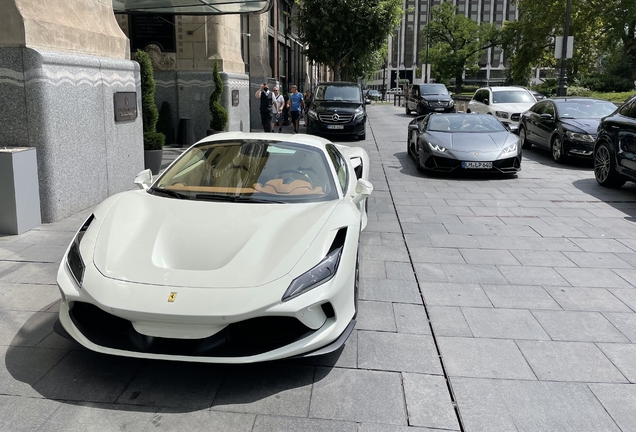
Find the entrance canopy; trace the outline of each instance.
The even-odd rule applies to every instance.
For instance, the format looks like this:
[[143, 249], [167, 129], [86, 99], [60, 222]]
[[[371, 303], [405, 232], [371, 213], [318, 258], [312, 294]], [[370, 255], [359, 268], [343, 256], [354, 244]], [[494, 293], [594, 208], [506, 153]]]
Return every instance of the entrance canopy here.
[[233, 14], [256, 14], [265, 12], [270, 8], [273, 0], [162, 0], [112, 0], [114, 13], [145, 13], [175, 15], [210, 15]]

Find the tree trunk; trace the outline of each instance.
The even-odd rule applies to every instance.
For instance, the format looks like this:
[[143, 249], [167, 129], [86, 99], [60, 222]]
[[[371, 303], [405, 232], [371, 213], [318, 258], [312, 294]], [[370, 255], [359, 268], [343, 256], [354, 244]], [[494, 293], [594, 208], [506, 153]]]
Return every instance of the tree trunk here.
[[339, 62], [335, 64], [333, 69], [334, 75], [334, 81], [340, 81], [340, 64]]
[[457, 75], [456, 76], [456, 81], [455, 92], [456, 94], [460, 94], [462, 90], [463, 80], [463, 74], [459, 74]]

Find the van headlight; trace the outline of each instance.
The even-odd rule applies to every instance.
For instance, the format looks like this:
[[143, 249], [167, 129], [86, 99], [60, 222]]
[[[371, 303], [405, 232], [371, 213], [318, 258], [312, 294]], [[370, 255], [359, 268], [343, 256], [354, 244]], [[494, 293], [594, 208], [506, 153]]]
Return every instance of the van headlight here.
[[354, 115], [354, 119], [358, 119], [363, 117], [364, 115], [364, 110], [360, 107], [356, 109]]
[[315, 120], [318, 120], [318, 116], [315, 110], [311, 109], [307, 113], [309, 117]]
[[311, 269], [293, 280], [283, 296], [281, 300], [284, 302], [292, 299], [319, 286], [333, 278], [337, 270], [344, 246], [340, 246], [327, 254], [323, 260]]
[[85, 268], [85, 266], [79, 250], [80, 244], [85, 233], [94, 219], [94, 215], [92, 213], [89, 218], [84, 223], [77, 233], [70, 246], [66, 258], [66, 266], [75, 280], [78, 287], [82, 286]]

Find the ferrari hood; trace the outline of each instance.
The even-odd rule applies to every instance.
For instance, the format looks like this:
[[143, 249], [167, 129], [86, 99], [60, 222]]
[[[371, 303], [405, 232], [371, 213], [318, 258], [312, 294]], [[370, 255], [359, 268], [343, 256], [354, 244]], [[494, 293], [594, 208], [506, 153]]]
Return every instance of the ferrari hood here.
[[95, 245], [93, 260], [96, 267], [104, 276], [115, 279], [148, 284], [207, 288], [212, 287], [235, 288], [261, 286], [282, 277], [292, 269], [328, 220], [338, 201], [300, 204], [266, 204], [193, 201], [159, 197], [140, 191], [126, 193], [113, 204], [103, 218]]
[[468, 133], [430, 132], [430, 135], [434, 138], [433, 142], [437, 142], [443, 146], [451, 150], [462, 151], [471, 151], [475, 150], [484, 151], [493, 151], [502, 149], [510, 139], [511, 134], [507, 131], [488, 133], [483, 132], [477, 133], [474, 132]]
[[561, 122], [563, 126], [567, 129], [573, 130], [579, 132], [575, 129], [579, 129], [587, 133], [595, 136], [597, 134], [597, 130], [601, 120], [593, 119], [575, 119], [561, 118]]

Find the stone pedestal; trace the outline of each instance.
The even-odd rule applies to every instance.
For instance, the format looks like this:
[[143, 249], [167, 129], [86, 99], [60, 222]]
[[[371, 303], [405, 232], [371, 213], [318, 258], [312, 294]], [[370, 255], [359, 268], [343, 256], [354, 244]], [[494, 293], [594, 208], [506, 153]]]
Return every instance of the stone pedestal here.
[[7, 234], [14, 235], [21, 234], [41, 224], [36, 151], [34, 148], [8, 148], [0, 147], [0, 197], [0, 234]]

